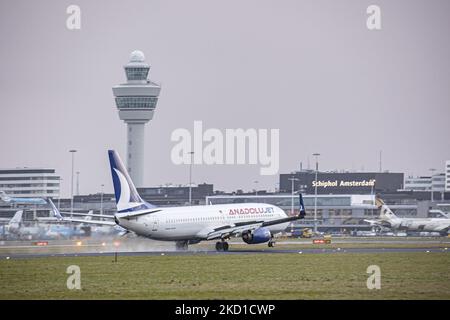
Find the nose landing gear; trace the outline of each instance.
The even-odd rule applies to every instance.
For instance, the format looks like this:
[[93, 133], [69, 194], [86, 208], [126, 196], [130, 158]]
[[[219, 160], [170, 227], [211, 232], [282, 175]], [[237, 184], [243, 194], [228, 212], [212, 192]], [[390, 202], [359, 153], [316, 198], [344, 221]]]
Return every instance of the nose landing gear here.
[[268, 242], [268, 247], [274, 247], [275, 245], [275, 241], [271, 240]]

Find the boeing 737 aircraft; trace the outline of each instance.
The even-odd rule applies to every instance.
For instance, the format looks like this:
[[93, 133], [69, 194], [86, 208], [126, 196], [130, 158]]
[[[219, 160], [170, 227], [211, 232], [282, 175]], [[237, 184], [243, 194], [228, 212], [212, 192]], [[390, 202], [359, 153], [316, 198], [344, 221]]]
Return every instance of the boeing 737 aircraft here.
[[395, 215], [391, 210], [381, 199], [377, 198], [375, 203], [380, 210], [380, 218], [377, 220], [364, 220], [369, 223], [373, 226], [389, 228], [395, 230], [418, 231], [434, 232], [438, 232], [442, 235], [447, 236], [448, 232], [450, 228], [450, 218], [400, 218]]
[[24, 204], [34, 204], [39, 205], [41, 204], [44, 205], [48, 203], [42, 198], [27, 198], [11, 197], [6, 194], [5, 191], [0, 191], [0, 199], [7, 203]]
[[115, 221], [87, 221], [63, 217], [57, 208], [50, 202], [57, 218], [68, 221], [105, 225], [118, 225], [141, 236], [156, 240], [175, 241], [177, 250], [187, 250], [189, 244], [195, 244], [205, 240], [216, 240], [216, 251], [227, 251], [229, 247], [227, 240], [233, 236], [240, 236], [246, 244], [268, 243], [269, 248], [274, 245], [274, 235], [285, 230], [290, 222], [296, 220], [304, 218], [305, 212], [302, 195], [299, 195], [300, 205], [300, 212], [298, 216], [288, 217], [282, 209], [273, 205], [261, 203], [232, 204], [177, 207], [158, 207], [143, 200], [138, 193], [118, 154], [114, 150], [108, 151], [117, 208], [117, 213], [113, 216], [108, 216]]

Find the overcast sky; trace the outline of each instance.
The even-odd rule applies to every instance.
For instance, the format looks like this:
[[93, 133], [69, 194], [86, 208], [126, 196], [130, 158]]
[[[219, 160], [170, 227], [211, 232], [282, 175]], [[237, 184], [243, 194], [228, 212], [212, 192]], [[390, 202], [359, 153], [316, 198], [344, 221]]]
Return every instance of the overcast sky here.
[[[106, 150], [112, 147], [124, 155], [126, 150], [126, 126], [118, 117], [111, 89], [114, 85], [125, 82], [123, 67], [134, 49], [142, 50], [151, 66], [150, 79], [163, 84], [154, 118], [146, 127], [144, 184], [151, 186], [168, 183], [184, 184], [188, 182], [188, 165], [173, 165], [169, 154], [174, 145], [170, 140], [171, 133], [178, 128], [193, 130], [193, 120], [202, 120], [204, 128], [233, 128], [280, 129], [280, 174], [297, 170], [301, 160], [306, 168], [308, 155], [320, 151], [320, 167], [324, 170], [345, 169], [378, 170], [378, 152], [383, 149], [383, 169], [417, 175], [429, 174], [429, 168], [444, 169], [444, 161], [450, 158], [450, 18], [450, 2], [446, 0], [365, 1], [235, 0], [83, 1], [0, 1], [0, 123], [1, 145], [0, 168], [21, 167], [54, 167], [64, 180], [62, 186], [63, 195], [69, 195], [71, 165], [69, 149], [76, 148], [76, 170], [80, 172], [80, 188], [82, 194], [97, 192], [104, 183], [106, 192], [112, 189]], [[278, 176], [259, 176], [259, 165], [203, 165], [194, 167], [193, 181], [213, 183], [220, 190], [253, 189], [257, 180], [259, 189], [276, 187]], [[366, 9], [371, 3], [381, 6], [382, 30], [370, 32], [366, 26]], [[81, 7], [81, 30], [71, 31], [66, 28], [66, 9], [72, 3]]]

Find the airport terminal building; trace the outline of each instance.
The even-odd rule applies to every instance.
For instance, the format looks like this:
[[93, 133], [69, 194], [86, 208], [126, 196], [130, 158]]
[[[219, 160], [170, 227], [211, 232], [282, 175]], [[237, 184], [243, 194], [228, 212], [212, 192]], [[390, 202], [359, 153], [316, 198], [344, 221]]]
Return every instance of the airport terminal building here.
[[60, 177], [56, 174], [54, 169], [44, 168], [16, 168], [12, 169], [0, 169], [0, 190], [5, 191], [9, 196], [16, 197], [41, 197], [45, 198], [50, 197], [56, 198], [59, 197], [60, 183]]

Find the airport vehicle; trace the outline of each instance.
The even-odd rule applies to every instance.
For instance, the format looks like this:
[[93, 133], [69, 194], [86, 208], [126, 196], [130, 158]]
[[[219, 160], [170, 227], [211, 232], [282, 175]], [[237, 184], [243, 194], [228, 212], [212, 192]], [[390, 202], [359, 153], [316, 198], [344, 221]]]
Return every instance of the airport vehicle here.
[[313, 235], [312, 229], [308, 228], [299, 228], [301, 229], [296, 229], [291, 232], [291, 236], [295, 237], [304, 238], [311, 238]]
[[[85, 223], [103, 225], [118, 225], [141, 236], [156, 240], [171, 241], [176, 241], [177, 250], [187, 250], [189, 244], [194, 244], [207, 240], [216, 240], [216, 251], [227, 251], [229, 247], [227, 240], [234, 236], [240, 236], [246, 244], [268, 243], [269, 248], [275, 245], [274, 235], [285, 230], [290, 222], [304, 218], [305, 212], [302, 195], [299, 193], [300, 207], [300, 213], [296, 216], [288, 217], [282, 209], [273, 205], [258, 203], [173, 207], [158, 207], [143, 200], [138, 193], [117, 152], [108, 150], [111, 173], [114, 187], [117, 210], [115, 216], [109, 216], [115, 221], [98, 221], [92, 220]], [[77, 219], [63, 217], [57, 208], [51, 202], [54, 212], [58, 219], [77, 222], [84, 222]]]
[[7, 195], [5, 191], [1, 190], [3, 191], [0, 191], [0, 199], [7, 203], [22, 204], [30, 204], [43, 205], [47, 204], [46, 200], [42, 198], [29, 198], [15, 197], [11, 197]]
[[375, 203], [380, 210], [380, 215], [378, 220], [364, 220], [367, 222], [376, 227], [386, 227], [394, 230], [413, 231], [419, 231], [438, 232], [442, 235], [447, 236], [450, 228], [450, 218], [400, 218], [395, 215], [391, 210], [381, 199], [377, 198]]

